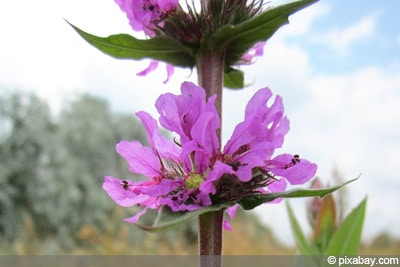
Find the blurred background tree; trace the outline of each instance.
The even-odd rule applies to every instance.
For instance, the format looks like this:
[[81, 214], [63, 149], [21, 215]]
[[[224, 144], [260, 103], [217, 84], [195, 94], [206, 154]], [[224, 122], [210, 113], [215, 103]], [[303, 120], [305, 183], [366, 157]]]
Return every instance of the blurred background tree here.
[[7, 241], [13, 241], [18, 237], [22, 227], [23, 216], [29, 215], [34, 218], [38, 217], [32, 206], [31, 190], [33, 185], [37, 182], [46, 148], [48, 147], [46, 138], [50, 137], [55, 129], [53, 124], [50, 119], [49, 109], [45, 103], [41, 102], [39, 98], [32, 94], [24, 95], [20, 93], [16, 93], [5, 97], [0, 98], [0, 118], [2, 127], [0, 141], [0, 182], [1, 186], [0, 203], [0, 234], [2, 238]]
[[115, 209], [113, 204], [102, 191], [102, 181], [105, 174], [136, 179], [128, 173], [124, 162], [115, 151], [115, 146], [122, 138], [144, 140], [142, 128], [133, 116], [112, 113], [105, 101], [89, 95], [81, 95], [64, 107], [57, 120], [52, 120], [48, 105], [34, 95], [19, 92], [0, 97], [0, 123], [1, 127], [0, 148], [0, 182], [1, 186], [0, 203], [0, 238], [5, 242], [12, 242], [20, 238], [23, 232], [24, 222], [29, 221], [37, 238], [42, 239], [54, 236], [62, 246], [69, 249], [74, 247], [74, 235], [85, 225], [90, 225], [100, 231], [104, 231], [109, 217]]

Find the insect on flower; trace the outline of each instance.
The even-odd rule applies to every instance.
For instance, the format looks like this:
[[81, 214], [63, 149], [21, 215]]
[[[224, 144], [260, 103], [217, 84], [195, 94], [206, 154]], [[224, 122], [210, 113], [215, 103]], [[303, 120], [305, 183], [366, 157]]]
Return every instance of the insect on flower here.
[[125, 180], [124, 179], [121, 183], [121, 187], [122, 186], [124, 190], [127, 190], [129, 185], [127, 181]]
[[271, 192], [282, 192], [288, 184], [295, 185], [306, 183], [315, 173], [317, 166], [296, 154], [282, 154], [272, 157], [274, 150], [282, 146], [284, 136], [289, 129], [289, 121], [283, 114], [282, 100], [278, 95], [270, 106], [266, 104], [273, 95], [269, 88], [262, 88], [252, 97], [246, 107], [244, 120], [236, 126], [231, 136], [222, 149], [217, 134], [221, 124], [219, 116], [214, 104], [216, 95], [207, 99], [205, 89], [185, 81], [181, 87], [181, 95], [175, 95], [168, 93], [161, 95], [157, 100], [155, 105], [160, 115], [159, 123], [166, 129], [177, 135], [178, 138], [171, 140], [162, 136], [157, 121], [149, 113], [142, 111], [136, 113], [145, 128], [149, 146], [144, 146], [138, 140], [129, 141], [123, 140], [116, 145], [116, 150], [129, 163], [129, 169], [132, 173], [144, 175], [147, 179], [136, 182], [106, 176], [102, 187], [116, 203], [125, 207], [138, 205], [144, 209], [125, 221], [135, 224], [148, 209], [159, 210], [166, 206], [173, 212], [188, 212], [223, 203], [242, 203], [242, 199], [257, 198], [261, 194], [267, 194]]
[[290, 163], [285, 165], [285, 169], [286, 169], [290, 167], [292, 167], [298, 163], [300, 163], [300, 156], [297, 154], [295, 154], [291, 160], [291, 162]]

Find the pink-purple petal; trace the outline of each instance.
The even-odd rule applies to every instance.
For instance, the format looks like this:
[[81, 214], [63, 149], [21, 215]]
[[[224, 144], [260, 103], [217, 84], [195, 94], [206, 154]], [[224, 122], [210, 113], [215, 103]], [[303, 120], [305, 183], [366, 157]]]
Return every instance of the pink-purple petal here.
[[208, 174], [204, 182], [201, 183], [200, 187], [200, 191], [204, 193], [213, 194], [217, 193], [215, 187], [213, 183], [214, 182], [220, 178], [225, 174], [234, 174], [234, 171], [233, 171], [231, 166], [225, 164], [219, 161], [217, 161], [213, 167], [213, 168]]
[[254, 57], [259, 57], [263, 55], [264, 51], [264, 47], [266, 43], [267, 42], [258, 42], [244, 54], [242, 55], [241, 60], [238, 65], [243, 64], [247, 64], [251, 63]]
[[240, 148], [245, 145], [249, 146], [250, 148], [260, 142], [269, 142], [271, 148], [266, 152], [269, 156], [273, 153], [274, 149], [282, 146], [284, 137], [289, 129], [289, 122], [283, 115], [283, 106], [281, 98], [277, 96], [273, 104], [269, 108], [267, 105], [268, 100], [271, 98], [272, 94], [268, 88], [258, 90], [250, 100], [246, 107], [245, 116], [245, 120], [236, 126], [233, 133], [224, 148], [224, 154], [233, 154]]
[[[114, 178], [115, 177], [106, 176], [103, 184], [103, 188], [107, 193], [111, 199], [115, 201], [118, 205], [126, 207], [132, 206], [140, 203], [150, 197], [140, 194], [138, 195], [129, 190], [125, 190], [122, 185], [122, 180]], [[126, 182], [130, 184], [135, 184], [131, 181], [127, 180]]]
[[180, 150], [174, 142], [166, 138], [160, 134], [157, 122], [151, 115], [146, 112], [141, 111], [136, 113], [137, 116], [141, 121], [146, 131], [148, 139], [154, 153], [159, 155], [160, 157], [174, 161], [178, 161], [180, 156]]
[[145, 69], [141, 71], [138, 73], [136, 74], [139, 76], [145, 76], [155, 70], [158, 66], [159, 62], [155, 60], [151, 60], [149, 66]]
[[269, 147], [269, 143], [265, 142], [256, 145], [249, 151], [244, 154], [245, 155], [239, 156], [234, 158], [234, 160], [240, 162], [241, 166], [239, 166], [237, 171], [235, 173], [239, 179], [243, 182], [247, 182], [251, 180], [252, 178], [252, 172], [253, 168], [258, 167], [260, 167], [264, 165], [264, 160], [266, 155], [266, 151], [268, 151]]
[[249, 117], [250, 116], [257, 115], [258, 112], [262, 111], [262, 113], [266, 113], [264, 112], [269, 110], [266, 106], [268, 101], [271, 97], [272, 93], [270, 89], [266, 87], [267, 88], [260, 89], [253, 95], [246, 106], [245, 111], [245, 118]]
[[269, 185], [268, 184], [268, 189], [272, 192], [282, 192], [286, 189], [287, 185], [286, 179], [283, 179], [283, 178], [276, 181], [275, 181]]
[[290, 184], [294, 185], [298, 185], [306, 183], [310, 179], [316, 174], [317, 169], [317, 165], [308, 161], [304, 159], [299, 159], [299, 162], [293, 163], [294, 155], [288, 154], [281, 154], [272, 159], [267, 161], [265, 167], [267, 170], [272, 172], [276, 175], [285, 178]]
[[211, 155], [215, 155], [218, 151], [219, 147], [219, 142], [217, 134], [217, 131], [220, 127], [214, 123], [219, 114], [208, 112], [203, 112], [198, 118], [194, 124], [191, 130], [191, 135], [193, 140], [197, 142], [203, 148], [208, 151]]
[[179, 0], [158, 0], [158, 4], [161, 10], [164, 11], [170, 11], [176, 8], [176, 7], [179, 3]]
[[151, 197], [156, 198], [163, 195], [166, 195], [171, 192], [177, 189], [181, 184], [183, 184], [178, 181], [176, 181], [168, 179], [163, 179], [159, 182], [155, 183], [145, 186], [142, 187], [140, 191], [144, 194], [145, 194]]
[[[139, 205], [146, 208], [125, 221], [135, 224], [148, 208], [158, 210], [163, 206], [168, 206], [173, 212], [192, 211], [212, 204], [213, 194], [222, 194], [216, 197], [220, 203], [226, 200], [230, 202], [242, 199], [244, 193], [265, 194], [284, 191], [288, 183], [294, 185], [305, 183], [316, 174], [317, 165], [295, 155], [282, 154], [272, 158], [274, 150], [282, 146], [284, 138], [289, 129], [289, 121], [284, 115], [283, 99], [278, 96], [270, 104], [272, 93], [268, 88], [260, 89], [250, 100], [246, 107], [244, 121], [236, 126], [231, 137], [221, 153], [218, 135], [221, 123], [214, 104], [216, 96], [206, 99], [206, 94], [204, 89], [192, 83], [186, 82], [181, 85], [181, 95], [168, 93], [161, 95], [156, 102], [156, 107], [160, 115], [159, 122], [166, 129], [179, 135], [179, 140], [173, 140], [161, 136], [157, 121], [148, 113], [144, 112], [137, 113], [146, 131], [150, 147], [145, 147], [137, 141], [122, 141], [117, 146], [117, 150], [127, 161], [131, 172], [145, 175], [151, 179], [137, 182], [106, 177], [103, 188], [116, 203], [123, 206]], [[256, 184], [247, 191], [224, 195], [217, 181], [222, 178], [235, 179], [234, 183], [248, 183], [242, 185], [253, 186], [250, 182], [255, 169], [267, 172], [264, 177], [255, 179]], [[238, 204], [225, 211], [233, 220]], [[229, 222], [224, 219], [224, 228], [231, 229]], [[192, 177], [196, 178], [195, 185], [199, 188], [193, 188]], [[276, 203], [282, 200], [278, 199], [270, 203]]]
[[232, 231], [233, 229], [231, 225], [228, 220], [224, 219], [223, 220], [223, 227], [225, 230]]
[[225, 211], [231, 219], [234, 219], [235, 216], [238, 208], [239, 206], [240, 205], [236, 204], [235, 205], [226, 209]]
[[163, 81], [164, 84], [167, 83], [174, 73], [174, 66], [170, 64], [166, 64], [167, 77], [166, 80]]
[[176, 133], [180, 136], [180, 141], [182, 145], [192, 139], [191, 131], [199, 116], [205, 111], [206, 105], [205, 93], [204, 89], [189, 82], [184, 82], [181, 87], [181, 95], [176, 96], [170, 93], [165, 94], [160, 96], [156, 103], [156, 107], [160, 115], [160, 124], [165, 128]]
[[147, 208], [144, 208], [142, 211], [138, 212], [135, 216], [128, 218], [127, 217], [124, 221], [132, 224], [136, 224], [142, 215], [143, 215], [147, 212]]
[[115, 0], [123, 12], [125, 12], [128, 18], [130, 26], [136, 31], [143, 31], [150, 36], [154, 36], [154, 29], [158, 26], [162, 26], [162, 21], [160, 18], [167, 15], [167, 13], [173, 10], [179, 4], [179, 0], [153, 0], [150, 2], [146, 0]]
[[156, 177], [161, 176], [160, 170], [161, 168], [160, 162], [158, 157], [150, 148], [142, 146], [138, 141], [131, 141], [133, 142], [125, 141], [121, 141], [116, 147], [118, 153], [127, 161], [129, 166], [129, 170], [133, 173], [142, 174], [148, 177]]
[[203, 173], [204, 172], [209, 168], [210, 164], [210, 160], [212, 156], [208, 151], [200, 147], [199, 147], [198, 143], [192, 140], [192, 141], [185, 143], [182, 147], [182, 151], [181, 158], [184, 163], [185, 169], [188, 172], [194, 171], [193, 168], [193, 162], [196, 169], [195, 171], [199, 173]]

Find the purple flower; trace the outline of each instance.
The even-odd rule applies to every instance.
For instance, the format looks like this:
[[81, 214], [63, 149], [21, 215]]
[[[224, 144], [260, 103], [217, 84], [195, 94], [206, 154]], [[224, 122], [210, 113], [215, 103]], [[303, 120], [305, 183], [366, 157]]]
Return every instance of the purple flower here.
[[179, 0], [115, 0], [123, 12], [125, 12], [129, 20], [131, 27], [136, 31], [143, 31], [150, 36], [154, 36], [154, 31], [158, 26], [162, 26], [162, 22], [164, 17], [170, 12], [174, 10], [178, 4]]
[[[163, 27], [163, 20], [167, 17], [169, 13], [174, 11], [179, 4], [179, 0], [115, 0], [123, 12], [125, 12], [128, 18], [130, 24], [133, 30], [138, 31], [143, 31], [147, 35], [152, 37], [155, 36], [155, 30], [159, 27]], [[158, 65], [158, 61], [152, 60], [147, 68], [136, 74], [139, 76], [143, 76], [148, 74], [156, 69]], [[167, 78], [164, 82], [165, 84], [169, 79], [174, 71], [173, 65], [166, 64]]]
[[[285, 134], [289, 131], [289, 122], [283, 113], [282, 100], [278, 95], [271, 105], [266, 104], [273, 95], [268, 88], [261, 89], [253, 96], [246, 107], [244, 121], [237, 125], [232, 135], [221, 152], [217, 133], [220, 128], [220, 119], [214, 104], [216, 96], [207, 99], [204, 89], [186, 81], [181, 87], [181, 95], [175, 95], [168, 93], [161, 95], [155, 104], [160, 115], [159, 122], [166, 129], [177, 134], [180, 139], [169, 140], [161, 135], [156, 120], [144, 111], [136, 114], [144, 126], [150, 146], [146, 147], [137, 141], [122, 141], [116, 146], [117, 151], [128, 163], [130, 172], [147, 176], [147, 180], [137, 182], [119, 179], [107, 176], [103, 185], [104, 189], [115, 202], [122, 206], [139, 205], [145, 209], [126, 221], [134, 223], [149, 209], [157, 210], [166, 205], [173, 211], [191, 211], [215, 204], [226, 203], [235, 204], [247, 195], [283, 191], [288, 183], [294, 185], [305, 183], [316, 173], [316, 165], [295, 155], [283, 154], [273, 157], [274, 150], [282, 146]], [[228, 209], [231, 218], [233, 218], [236, 208]], [[227, 220], [224, 225], [229, 228]]]
[[[190, 44], [194, 47], [198, 46], [202, 39], [210, 29], [209, 23], [203, 23], [209, 19], [199, 19], [200, 14], [194, 14], [193, 11], [195, 8], [187, 3], [187, 9], [192, 11], [186, 14], [183, 8], [179, 5], [179, 0], [114, 0], [126, 15], [133, 30], [141, 32], [150, 37], [155, 37], [156, 35], [169, 36], [177, 40], [182, 41], [182, 44]], [[242, 65], [252, 63], [254, 57], [262, 56], [265, 42], [259, 42], [242, 55], [242, 57], [233, 65]], [[151, 60], [148, 67], [138, 73], [137, 76], [144, 76], [155, 70], [158, 66], [158, 60]], [[169, 78], [174, 74], [174, 65], [166, 64], [167, 77], [164, 83], [168, 82]], [[250, 5], [246, 12], [253, 13], [251, 10], [261, 10]], [[231, 4], [228, 3], [226, 12], [232, 12], [232, 8], [228, 8]], [[232, 3], [234, 6], [238, 3]], [[224, 23], [230, 23], [229, 20]], [[256, 11], [253, 15], [258, 14]]]
[[[218, 118], [214, 104], [215, 96], [206, 103], [204, 90], [190, 83], [183, 83], [182, 88], [182, 95], [176, 96], [169, 94], [162, 95], [158, 100], [156, 105], [160, 112], [160, 121], [166, 128], [179, 133], [181, 139], [179, 144], [160, 135], [156, 121], [147, 112], [137, 112], [138, 116], [145, 128], [150, 147], [145, 147], [137, 141], [122, 141], [116, 146], [117, 151], [128, 163], [131, 173], [141, 174], [149, 178], [149, 180], [138, 182], [117, 179], [112, 177], [106, 177], [103, 188], [116, 203], [122, 206], [140, 205], [147, 208], [158, 209], [164, 205], [168, 206], [172, 211], [193, 210], [212, 204], [209, 194], [204, 193], [199, 190], [199, 186], [204, 180], [202, 168], [194, 163], [200, 154], [192, 158], [192, 155], [186, 153], [187, 146], [181, 144], [190, 143], [192, 139], [192, 130], [200, 129], [209, 117]], [[141, 213], [135, 217], [126, 220], [130, 222], [136, 222], [143, 213]], [[219, 126], [219, 119], [210, 121], [210, 125]], [[193, 132], [194, 139], [199, 139], [197, 132]], [[167, 113], [176, 117], [172, 118], [164, 115]], [[208, 139], [204, 143], [210, 142]], [[216, 133], [214, 132], [216, 142]]]
[[251, 48], [242, 56], [241, 61], [238, 62], [238, 65], [243, 65], [252, 63], [254, 57], [259, 57], [263, 56], [264, 52], [264, 48], [266, 44], [266, 42], [262, 41], [264, 42], [259, 42], [257, 43]]
[[[316, 165], [304, 159], [300, 159], [298, 155], [283, 154], [272, 158], [275, 149], [281, 147], [283, 143], [285, 134], [289, 131], [289, 121], [283, 114], [283, 107], [282, 98], [277, 96], [270, 107], [266, 106], [272, 95], [268, 87], [260, 90], [250, 99], [245, 111], [245, 119], [235, 127], [233, 134], [224, 147], [222, 155], [217, 157], [217, 161], [210, 172], [209, 177], [201, 185], [202, 191], [213, 194], [218, 194], [218, 191], [223, 191], [227, 189], [225, 185], [216, 188], [215, 183], [224, 174], [228, 174], [236, 178], [241, 183], [249, 183], [253, 178], [255, 169], [261, 172], [269, 179], [260, 181], [254, 188], [265, 182], [264, 192], [276, 192], [283, 191], [286, 187], [286, 181], [293, 185], [303, 184], [313, 177], [317, 169]], [[243, 194], [254, 189], [249, 187]], [[239, 197], [236, 193], [233, 198]], [[232, 195], [227, 198], [231, 199]]]

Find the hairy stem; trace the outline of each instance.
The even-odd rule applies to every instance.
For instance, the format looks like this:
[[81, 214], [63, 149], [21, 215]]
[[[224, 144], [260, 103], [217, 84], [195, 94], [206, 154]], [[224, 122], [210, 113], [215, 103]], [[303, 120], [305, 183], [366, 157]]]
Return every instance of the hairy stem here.
[[222, 113], [222, 89], [223, 85], [224, 65], [224, 60], [225, 54], [213, 51], [206, 50], [201, 53], [198, 58], [197, 64], [198, 82], [200, 86], [206, 90], [207, 98], [214, 95], [218, 95], [215, 104], [217, 110], [220, 117]]
[[[221, 256], [222, 252], [222, 227], [224, 210], [210, 212], [199, 216], [199, 243], [200, 267], [218, 267], [222, 266]], [[203, 87], [206, 91], [207, 98], [214, 95], [218, 95], [215, 104], [220, 119], [222, 114], [222, 93], [224, 69], [224, 58], [226, 54], [205, 48], [200, 51], [198, 58], [197, 67], [198, 79], [199, 85]], [[221, 141], [221, 128], [218, 134], [219, 141]]]
[[200, 259], [199, 263], [200, 267], [218, 267], [222, 266], [221, 256], [222, 254], [222, 226], [224, 210], [209, 212], [199, 216], [199, 251]]

